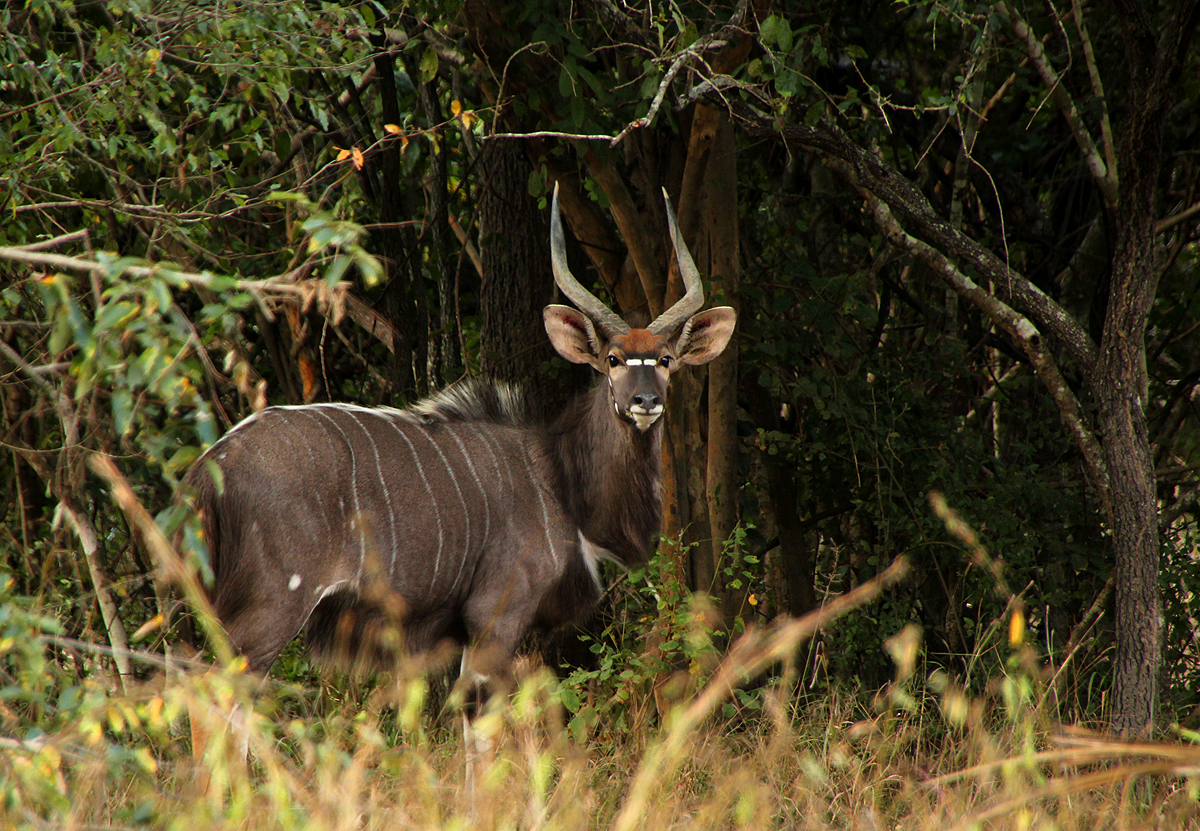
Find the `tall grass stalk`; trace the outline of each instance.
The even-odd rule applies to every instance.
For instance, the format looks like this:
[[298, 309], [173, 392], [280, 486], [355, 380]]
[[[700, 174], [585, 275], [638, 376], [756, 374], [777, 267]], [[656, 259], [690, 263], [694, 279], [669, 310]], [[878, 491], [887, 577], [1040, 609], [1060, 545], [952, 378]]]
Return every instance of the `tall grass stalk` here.
[[[898, 669], [895, 681], [867, 704], [861, 695], [834, 689], [817, 697], [797, 689], [793, 672], [776, 672], [807, 638], [903, 576], [902, 559], [884, 573], [808, 617], [749, 630], [734, 643], [702, 684], [661, 717], [638, 722], [637, 735], [602, 729], [570, 730], [563, 684], [545, 669], [525, 669], [513, 695], [492, 701], [476, 726], [495, 739], [495, 750], [468, 797], [463, 747], [454, 714], [431, 707], [431, 681], [408, 675], [370, 689], [357, 684], [324, 691], [250, 678], [235, 668], [153, 675], [118, 692], [87, 648], [56, 635], [53, 623], [0, 584], [0, 828], [328, 829], [765, 829], [1081, 829], [1200, 828], [1200, 747], [1182, 730], [1174, 741], [1125, 742], [1061, 725], [1046, 704], [1044, 672], [1012, 618], [1008, 622], [1010, 656], [1004, 672], [974, 699], [944, 671], [921, 674], [919, 630], [909, 627], [888, 643]], [[201, 759], [191, 757], [187, 714], [212, 736]], [[761, 706], [743, 707], [749, 693]]]

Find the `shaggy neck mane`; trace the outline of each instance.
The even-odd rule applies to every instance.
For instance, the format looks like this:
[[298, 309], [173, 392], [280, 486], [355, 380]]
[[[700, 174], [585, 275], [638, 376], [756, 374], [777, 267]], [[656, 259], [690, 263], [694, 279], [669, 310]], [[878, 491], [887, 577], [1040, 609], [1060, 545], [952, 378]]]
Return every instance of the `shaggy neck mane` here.
[[[560, 499], [569, 517], [591, 542], [607, 550], [628, 567], [646, 562], [661, 524], [661, 418], [644, 432], [615, 413], [609, 386], [602, 380], [591, 392], [576, 397], [547, 429], [546, 451]], [[481, 422], [523, 428], [533, 426], [539, 422], [524, 391], [506, 384], [475, 379], [458, 384], [414, 405], [409, 411], [432, 430], [442, 423]]]
[[653, 537], [661, 527], [661, 418], [644, 432], [615, 414], [608, 383], [602, 381], [589, 393], [576, 397], [550, 429], [551, 454], [559, 480], [560, 494], [569, 515], [589, 541], [609, 551], [626, 566], [646, 563], [652, 549]]

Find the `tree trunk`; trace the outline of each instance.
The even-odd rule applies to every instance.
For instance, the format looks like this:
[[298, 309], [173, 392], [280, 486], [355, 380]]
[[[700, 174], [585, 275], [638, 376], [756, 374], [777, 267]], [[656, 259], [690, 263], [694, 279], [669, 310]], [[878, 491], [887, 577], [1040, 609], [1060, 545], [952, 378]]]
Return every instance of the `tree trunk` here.
[[[401, 336], [395, 340], [390, 374], [394, 392], [402, 399], [411, 401], [426, 391], [426, 334], [428, 330], [427, 311], [419, 268], [411, 261], [415, 247], [404, 228], [409, 216], [404, 203], [401, 149], [400, 142], [388, 142], [369, 158], [378, 160], [378, 170], [365, 169], [366, 176], [378, 172], [374, 188], [364, 187], [365, 192], [375, 194], [380, 227], [373, 235], [372, 241], [385, 267], [387, 281], [380, 300], [380, 312]], [[387, 51], [381, 51], [375, 56], [383, 123], [402, 123], [395, 81], [395, 56]]]
[[1162, 636], [1162, 607], [1159, 586], [1159, 547], [1156, 481], [1146, 422], [1147, 386], [1145, 330], [1156, 287], [1158, 268], [1155, 246], [1156, 199], [1162, 154], [1163, 129], [1180, 69], [1180, 60], [1195, 24], [1195, 3], [1182, 3], [1177, 11], [1180, 16], [1159, 36], [1141, 4], [1126, 4], [1120, 27], [1131, 70], [1124, 137], [1119, 156], [1119, 203], [1115, 215], [1112, 272], [1099, 354], [1093, 382], [1113, 505], [1112, 523], [1115, 564], [1115, 623], [1116, 635], [1112, 727], [1119, 733], [1140, 734], [1151, 730], [1157, 712]]
[[481, 335], [481, 364], [484, 374], [512, 382], [524, 382], [537, 375], [540, 367], [552, 354], [544, 330], [542, 308], [551, 301], [554, 284], [549, 255], [549, 225], [536, 200], [527, 193], [531, 167], [520, 140], [495, 140], [485, 143], [481, 159], [480, 223], [482, 232]]
[[[707, 469], [706, 496], [710, 527], [719, 575], [728, 562], [721, 562], [725, 542], [730, 539], [738, 520], [738, 453], [737, 422], [738, 352], [735, 338], [720, 356], [709, 364]], [[718, 302], [738, 308], [737, 295], [740, 275], [736, 151], [732, 125], [728, 117], [722, 113], [719, 117], [713, 149], [708, 166], [706, 208], [711, 284], [710, 305]], [[727, 581], [723, 593], [724, 609], [727, 621], [745, 613], [749, 586], [734, 563], [736, 587]]]
[[[455, 299], [453, 290], [454, 274], [449, 264], [447, 239], [450, 231], [448, 204], [449, 198], [447, 153], [443, 150], [430, 155], [430, 174], [425, 183], [429, 206], [423, 235], [429, 241], [426, 246], [428, 267], [436, 282], [438, 301], [437, 338], [429, 340], [436, 353], [429, 362], [430, 387], [437, 387], [457, 377], [461, 359], [458, 353], [457, 319], [454, 313]], [[443, 118], [438, 102], [436, 86], [432, 82], [419, 87], [421, 105], [425, 112], [430, 131], [436, 138], [438, 147], [445, 147], [441, 125]]]
[[[720, 559], [723, 545], [737, 522], [736, 480], [737, 475], [736, 407], [737, 349], [732, 345], [708, 367], [708, 407], [701, 412], [704, 388], [703, 370], [680, 374], [673, 378], [664, 446], [665, 514], [667, 536], [682, 534], [692, 550], [691, 575], [693, 588], [719, 597], [728, 616], [741, 611], [745, 594], [745, 585], [733, 597], [722, 579]], [[694, 112], [678, 204], [680, 229], [703, 276], [713, 280], [712, 291], [722, 291], [725, 303], [735, 303], [738, 275], [736, 159], [732, 126], [723, 111], [701, 105]], [[672, 270], [663, 308], [676, 301], [681, 294], [677, 270]], [[688, 469], [678, 461], [681, 452], [687, 458], [705, 458], [706, 464]]]

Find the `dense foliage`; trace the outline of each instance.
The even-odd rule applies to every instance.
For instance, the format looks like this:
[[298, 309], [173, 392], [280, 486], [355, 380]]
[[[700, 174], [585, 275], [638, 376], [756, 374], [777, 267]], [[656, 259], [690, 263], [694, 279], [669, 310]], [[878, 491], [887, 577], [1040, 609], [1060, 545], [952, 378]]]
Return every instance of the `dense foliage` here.
[[[536, 386], [574, 383], [544, 345], [511, 351], [496, 328], [526, 326], [529, 315], [494, 316], [502, 285], [531, 285], [532, 309], [549, 299], [544, 234], [525, 238], [503, 221], [525, 215], [544, 225], [544, 198], [556, 181], [575, 195], [563, 209], [582, 246], [574, 253], [624, 313], [656, 308], [672, 286], [647, 280], [645, 262], [667, 271], [658, 187], [670, 190], [715, 294], [741, 308], [734, 384], [682, 387], [681, 455], [702, 471], [704, 447], [728, 433], [735, 499], [724, 499], [715, 463], [669, 492], [677, 519], [656, 570], [622, 584], [589, 634], [591, 660], [573, 659], [575, 714], [591, 690], [601, 718], [646, 723], [618, 709], [706, 651], [684, 635], [697, 616], [727, 632], [805, 610], [870, 578], [903, 553], [915, 567], [907, 582], [851, 615], [804, 656], [810, 688], [878, 689], [894, 674], [882, 644], [912, 622], [925, 631], [923, 660], [978, 691], [1004, 664], [1007, 621], [1023, 609], [1066, 720], [1107, 719], [1113, 672], [1113, 512], [1081, 433], [1102, 439], [1100, 388], [1066, 341], [1045, 333], [1059, 388], [1019, 339], [883, 226], [866, 176], [822, 142], [834, 133], [904, 176], [936, 215], [1048, 298], [1097, 343], [1109, 335], [1120, 212], [1055, 94], [1073, 94], [1083, 131], [1104, 137], [1096, 157], [1134, 153], [1138, 68], [1123, 66], [1121, 8], [1104, 5], [1055, 18], [1042, 7], [1004, 11], [992, 4], [652, 4], [564, 3], [160, 4], [135, 1], [5, 7], [0, 62], [0, 223], [4, 450], [0, 463], [3, 565], [17, 609], [34, 608], [57, 637], [120, 648], [136, 628], [147, 652], [172, 651], [188, 619], [155, 581], [153, 534], [113, 500], [120, 481], [96, 475], [93, 454], [111, 457], [164, 531], [180, 528], [176, 480], [205, 445], [262, 403], [314, 400], [403, 403], [468, 373], [529, 360]], [[1144, 421], [1157, 483], [1164, 656], [1161, 691], [1168, 721], [1192, 710], [1200, 683], [1194, 634], [1200, 294], [1195, 291], [1197, 73], [1187, 71], [1171, 90], [1152, 191], [1140, 211], [1157, 232], [1144, 334]], [[934, 490], [979, 527], [1003, 574], [967, 556], [927, 505]], [[942, 252], [989, 295], [1011, 301], [1017, 290], [963, 251]], [[1023, 13], [1060, 78], [1053, 94], [1018, 33]], [[77, 680], [110, 670], [106, 659], [75, 660], [49, 646], [46, 655]], [[529, 251], [530, 271], [496, 271], [489, 251]], [[1167, 5], [1154, 20], [1195, 25], [1189, 4]], [[687, 591], [711, 591], [715, 611], [698, 613]], [[714, 415], [722, 396], [737, 404], [727, 428]], [[202, 547], [185, 535], [185, 551], [203, 575]], [[1178, 63], [1194, 70], [1195, 50], [1185, 37]]]

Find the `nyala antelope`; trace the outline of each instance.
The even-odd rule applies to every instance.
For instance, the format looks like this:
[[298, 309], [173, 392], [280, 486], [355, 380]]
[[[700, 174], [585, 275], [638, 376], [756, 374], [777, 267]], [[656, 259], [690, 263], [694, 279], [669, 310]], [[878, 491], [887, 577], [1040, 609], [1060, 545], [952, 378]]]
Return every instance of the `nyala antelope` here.
[[702, 311], [701, 280], [667, 201], [668, 228], [687, 294], [645, 328], [632, 328], [575, 280], [568, 268], [556, 187], [551, 210], [551, 248], [555, 283], [577, 308], [554, 304], [543, 309], [546, 333], [562, 358], [595, 368], [600, 382], [547, 423], [532, 418], [524, 396], [508, 385], [478, 380], [454, 386], [407, 409], [331, 404], [270, 407], [243, 420], [207, 451], [186, 477], [211, 556], [213, 606], [233, 645], [244, 655], [252, 672], [265, 673], [287, 643], [305, 626], [310, 645], [319, 650], [348, 647], [353, 656], [368, 648], [364, 621], [380, 620], [373, 581], [398, 603], [404, 651], [419, 654], [449, 640], [464, 647], [463, 669], [474, 679], [505, 677], [522, 636], [577, 620], [601, 597], [597, 562], [608, 558], [628, 567], [646, 562], [661, 524], [661, 420], [669, 377], [679, 366], [707, 364], [725, 349], [735, 325], [735, 310], [725, 306]]

